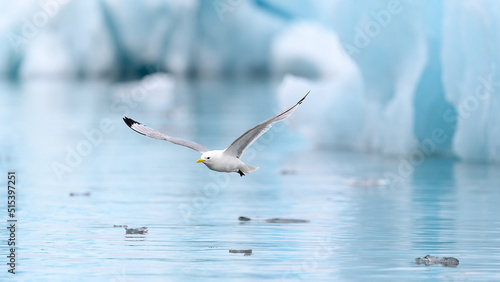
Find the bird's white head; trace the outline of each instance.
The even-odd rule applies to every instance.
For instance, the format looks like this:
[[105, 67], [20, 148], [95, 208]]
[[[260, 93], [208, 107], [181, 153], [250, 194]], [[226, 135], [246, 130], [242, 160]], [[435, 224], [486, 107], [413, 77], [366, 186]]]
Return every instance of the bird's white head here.
[[201, 157], [196, 162], [196, 163], [200, 163], [201, 162], [207, 164], [211, 163], [212, 160], [214, 156], [213, 155], [211, 152], [206, 152], [204, 153], [203, 153]]

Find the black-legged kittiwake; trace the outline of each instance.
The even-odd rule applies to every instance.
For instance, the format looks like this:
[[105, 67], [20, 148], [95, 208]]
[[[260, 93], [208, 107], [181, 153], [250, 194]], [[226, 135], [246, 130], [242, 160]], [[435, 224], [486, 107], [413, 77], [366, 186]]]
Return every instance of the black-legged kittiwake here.
[[259, 168], [247, 165], [240, 160], [240, 158], [246, 148], [247, 148], [271, 127], [275, 123], [283, 120], [287, 118], [292, 114], [296, 107], [302, 103], [309, 93], [309, 91], [304, 97], [293, 106], [277, 115], [270, 118], [256, 125], [248, 130], [235, 140], [225, 150], [210, 150], [203, 146], [194, 142], [169, 136], [146, 126], [132, 119], [125, 117], [123, 119], [128, 126], [133, 130], [143, 135], [160, 140], [164, 140], [187, 147], [202, 153], [201, 157], [195, 163], [203, 162], [209, 169], [220, 172], [236, 172], [243, 176], [247, 173], [255, 171]]

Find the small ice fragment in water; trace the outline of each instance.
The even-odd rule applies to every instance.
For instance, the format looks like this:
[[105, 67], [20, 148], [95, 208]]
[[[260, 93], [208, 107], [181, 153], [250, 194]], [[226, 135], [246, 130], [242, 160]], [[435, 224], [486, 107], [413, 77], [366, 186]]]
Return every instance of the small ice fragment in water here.
[[295, 175], [298, 173], [294, 170], [290, 169], [283, 169], [281, 172], [282, 175]]
[[265, 221], [269, 223], [307, 223], [310, 221], [308, 220], [296, 219], [278, 218], [273, 218], [271, 219], [266, 219]]
[[[309, 221], [310, 220], [296, 219], [278, 218], [272, 218], [270, 219], [263, 220], [266, 222], [271, 223], [308, 223]], [[241, 216], [237, 219], [239, 219], [239, 221], [251, 221], [252, 219], [247, 217]], [[257, 221], [259, 221], [259, 219], [254, 220]]]
[[244, 253], [246, 255], [252, 254], [252, 249], [242, 250], [235, 250], [231, 249], [230, 248], [229, 253]]
[[126, 234], [147, 234], [148, 232], [148, 227], [134, 228], [129, 228], [125, 225], [124, 227], [126, 232]]
[[388, 184], [388, 182], [386, 179], [368, 178], [349, 178], [351, 179], [346, 179], [344, 182], [345, 184], [354, 187], [375, 187], [384, 186]]
[[71, 196], [90, 196], [91, 194], [90, 192], [78, 193], [71, 192], [70, 191], [69, 196], [73, 197]]
[[424, 256], [426, 257], [420, 258], [421, 257], [415, 258], [415, 263], [418, 264], [432, 265], [433, 264], [441, 264], [444, 266], [456, 266], [459, 264], [459, 260], [453, 257], [437, 257], [429, 255]]

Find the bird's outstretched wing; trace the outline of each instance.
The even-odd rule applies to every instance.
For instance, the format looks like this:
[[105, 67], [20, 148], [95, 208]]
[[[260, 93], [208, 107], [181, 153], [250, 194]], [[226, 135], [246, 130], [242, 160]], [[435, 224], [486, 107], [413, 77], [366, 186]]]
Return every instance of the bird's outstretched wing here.
[[126, 124], [133, 130], [143, 135], [156, 139], [161, 140], [165, 140], [173, 143], [179, 145], [187, 147], [202, 153], [209, 151], [206, 147], [191, 141], [181, 139], [169, 136], [158, 131], [148, 127], [134, 120], [127, 117], [122, 118]]
[[289, 117], [293, 112], [298, 105], [300, 105], [310, 92], [310, 90], [300, 101], [290, 108], [277, 115], [270, 118], [260, 123], [253, 127], [248, 130], [234, 141], [230, 146], [225, 149], [224, 154], [240, 158], [245, 149], [248, 147], [263, 134], [271, 128], [274, 123], [281, 121]]

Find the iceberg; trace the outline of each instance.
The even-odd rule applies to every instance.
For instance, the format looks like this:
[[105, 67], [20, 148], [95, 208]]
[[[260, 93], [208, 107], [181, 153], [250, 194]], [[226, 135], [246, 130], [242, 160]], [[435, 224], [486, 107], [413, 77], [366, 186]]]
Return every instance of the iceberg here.
[[[304, 107], [291, 122], [301, 121], [299, 128], [302, 132], [320, 146], [335, 147], [340, 148], [352, 146], [361, 146], [361, 137], [360, 132], [366, 125], [364, 97], [360, 71], [354, 62], [343, 50], [338, 39], [335, 34], [317, 25], [302, 22], [290, 26], [277, 36], [272, 48], [273, 55], [273, 72], [278, 76], [284, 75], [283, 82], [278, 91], [278, 96], [283, 105], [289, 103], [289, 99], [296, 98], [310, 90], [313, 94]], [[326, 52], [318, 54], [315, 51], [315, 46], [320, 46]], [[302, 77], [316, 77], [316, 82]], [[286, 75], [288, 73], [303, 76], [301, 77]], [[303, 35], [307, 39], [301, 43], [297, 40], [302, 41]]]
[[494, 1], [482, 0], [480, 1], [444, 1], [442, 57], [443, 67], [442, 75], [447, 100], [454, 106], [455, 112], [444, 112], [444, 118], [448, 121], [457, 123], [456, 132], [453, 139], [453, 151], [459, 158], [467, 160], [500, 162], [500, 106], [500, 95], [498, 89], [500, 78], [500, 55], [498, 51], [500, 44], [499, 34], [500, 26], [495, 11], [500, 8], [500, 2]]
[[[371, 52], [375, 53], [367, 58], [350, 56], [341, 44], [342, 38], [338, 39], [334, 32], [315, 26], [301, 24], [300, 28], [292, 25], [281, 37], [277, 37], [273, 52], [278, 57], [288, 56], [288, 59], [282, 59], [275, 64], [279, 72], [294, 72], [289, 62], [300, 60], [309, 69], [315, 69], [320, 78], [310, 83], [298, 82], [306, 87], [298, 87], [290, 78], [285, 80], [279, 91], [279, 97], [285, 97], [287, 92], [293, 97], [297, 96], [293, 93], [311, 88], [313, 97], [310, 101], [310, 110], [302, 114], [315, 116], [312, 123], [301, 123], [318, 144], [336, 147], [345, 147], [370, 151], [378, 151], [388, 154], [402, 154], [416, 147], [416, 138], [413, 132], [414, 111], [413, 102], [418, 79], [422, 72], [426, 56], [424, 44], [420, 42], [408, 42], [403, 51], [394, 46], [400, 46], [382, 41], [373, 40], [370, 47], [363, 51], [365, 56]], [[398, 56], [381, 66], [368, 58], [377, 58], [380, 49], [392, 56]], [[412, 34], [412, 28], [400, 28], [399, 32], [418, 38], [420, 34]], [[301, 46], [300, 50], [301, 54], [297, 54], [296, 46]], [[318, 55], [317, 50], [326, 50]], [[390, 79], [382, 76], [390, 74]], [[318, 49], [313, 46], [323, 46]]]

